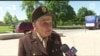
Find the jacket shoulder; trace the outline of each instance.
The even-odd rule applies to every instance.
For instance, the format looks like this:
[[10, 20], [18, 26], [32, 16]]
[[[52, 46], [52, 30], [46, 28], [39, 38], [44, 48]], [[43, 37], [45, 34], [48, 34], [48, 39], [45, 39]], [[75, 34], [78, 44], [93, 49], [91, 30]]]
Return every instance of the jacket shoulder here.
[[20, 40], [25, 41], [31, 37], [31, 34], [25, 34], [24, 36], [20, 37]]
[[56, 40], [61, 41], [60, 35], [56, 32], [54, 30], [51, 34], [51, 38], [54, 42]]
[[57, 37], [61, 37], [60, 36], [57, 32], [53, 31], [52, 31], [51, 36], [59, 38]]

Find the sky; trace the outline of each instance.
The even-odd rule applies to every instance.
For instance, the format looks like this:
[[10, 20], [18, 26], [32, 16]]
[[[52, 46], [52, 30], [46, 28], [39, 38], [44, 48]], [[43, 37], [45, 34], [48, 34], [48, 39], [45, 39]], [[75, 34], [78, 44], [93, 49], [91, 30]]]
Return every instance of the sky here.
[[[23, 20], [27, 18], [25, 12], [25, 10], [22, 10], [21, 3], [22, 5], [22, 1], [0, 1], [0, 21], [3, 21], [3, 19], [5, 15], [5, 14], [8, 10], [12, 16], [16, 15], [18, 19], [19, 20]], [[69, 3], [73, 8], [76, 13], [77, 13], [79, 8], [83, 7], [87, 7], [85, 8], [92, 10], [98, 15], [100, 14], [100, 1], [70, 1]]]
[[25, 10], [22, 10], [22, 6], [21, 8], [22, 1], [0, 1], [0, 21], [3, 21], [3, 19], [7, 11], [9, 11], [9, 12], [12, 16], [16, 15], [19, 20], [23, 20], [27, 18], [25, 12]]
[[100, 13], [100, 1], [70, 1], [69, 3], [73, 8], [76, 13], [78, 12], [79, 8], [84, 7], [85, 7], [90, 10], [93, 10], [98, 16]]

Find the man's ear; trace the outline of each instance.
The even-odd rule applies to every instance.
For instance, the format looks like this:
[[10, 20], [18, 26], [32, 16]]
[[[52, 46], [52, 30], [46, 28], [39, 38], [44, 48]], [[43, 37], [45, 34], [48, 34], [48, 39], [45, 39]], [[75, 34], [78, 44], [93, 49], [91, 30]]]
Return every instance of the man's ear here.
[[33, 22], [32, 24], [34, 28], [36, 27], [36, 23], [38, 22]]
[[36, 24], [34, 22], [32, 23], [34, 30], [36, 30]]

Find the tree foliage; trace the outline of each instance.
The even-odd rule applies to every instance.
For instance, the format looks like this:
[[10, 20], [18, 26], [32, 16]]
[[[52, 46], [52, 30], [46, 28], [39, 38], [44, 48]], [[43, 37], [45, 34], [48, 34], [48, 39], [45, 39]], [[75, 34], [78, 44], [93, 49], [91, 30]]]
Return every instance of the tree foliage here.
[[61, 21], [60, 20], [64, 22], [69, 20], [73, 20], [75, 17], [75, 13], [72, 7], [68, 4], [69, 2], [69, 0], [65, 1], [48, 1], [44, 0], [46, 1], [40, 1], [42, 2], [36, 1], [23, 1], [21, 6], [23, 10], [24, 9], [26, 12], [27, 18], [28, 18], [30, 22], [31, 20], [31, 14], [35, 7], [42, 5], [47, 6], [47, 7], [52, 14], [54, 14], [56, 19], [53, 20], [55, 25], [57, 24], [57, 21]]
[[13, 19], [12, 17], [13, 24], [17, 24], [19, 21], [16, 15], [14, 15]]
[[0, 21], [0, 26], [1, 26], [5, 25], [4, 22]]
[[38, 3], [40, 2], [36, 1], [23, 1], [21, 6], [23, 11], [24, 10], [25, 10], [28, 20], [31, 21], [31, 15], [34, 8], [34, 7], [38, 6]]
[[90, 10], [88, 10], [88, 15], [96, 15], [96, 13], [94, 11]]
[[14, 17], [7, 11], [4, 17], [4, 23], [10, 25], [17, 24], [19, 22], [16, 15]]
[[77, 18], [76, 18], [79, 23], [82, 24], [84, 23], [85, 19], [84, 20], [85, 16], [91, 15], [95, 15], [95, 12], [91, 10], [89, 10], [85, 7], [81, 7], [83, 8], [79, 8], [77, 15]]
[[57, 21], [61, 21], [60, 20], [64, 22], [71, 20], [73, 20], [75, 17], [76, 16], [74, 11], [72, 7], [68, 4], [70, 2], [68, 0], [66, 1], [45, 1], [45, 4], [43, 5], [46, 5], [50, 12], [56, 16], [55, 18], [57, 19], [54, 19], [55, 26], [57, 23]]
[[56, 27], [57, 23], [62, 22], [63, 25], [65, 21], [66, 24], [66, 22], [69, 23], [71, 22], [72, 24], [72, 22], [75, 23], [77, 22], [79, 24], [83, 24], [84, 22], [84, 17], [88, 15], [95, 15], [95, 12], [91, 10], [89, 10], [85, 7], [79, 8], [77, 15], [76, 14], [74, 11], [74, 8], [70, 5], [69, 4], [69, 0], [63, 1], [46, 1], [48, 0], [43, 1], [39, 2], [41, 1], [23, 1], [21, 6], [24, 11], [25, 9], [27, 17], [29, 21], [31, 21], [31, 17], [32, 11], [33, 11], [35, 7], [42, 5], [46, 6], [53, 15], [54, 13], [55, 18], [54, 16], [55, 19], [53, 19], [53, 25], [55, 25]]
[[7, 11], [4, 17], [4, 20], [5, 24], [12, 24], [13, 20], [12, 22], [12, 15]]

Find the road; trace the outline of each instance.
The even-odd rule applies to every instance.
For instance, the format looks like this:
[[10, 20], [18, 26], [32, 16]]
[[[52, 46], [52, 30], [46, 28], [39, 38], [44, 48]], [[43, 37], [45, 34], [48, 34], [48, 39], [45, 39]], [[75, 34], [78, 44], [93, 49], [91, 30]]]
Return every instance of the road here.
[[[63, 44], [65, 44], [69, 45], [70, 48], [73, 46], [77, 48], [78, 52], [77, 53], [78, 56], [100, 56], [100, 35], [99, 37], [100, 33], [100, 30], [92, 30], [78, 29], [66, 29], [62, 30], [54, 30], [59, 33], [63, 33], [64, 37], [61, 37], [61, 40]], [[9, 40], [0, 40], [0, 56], [17, 56], [18, 50], [18, 43], [19, 39], [11, 39]]]

